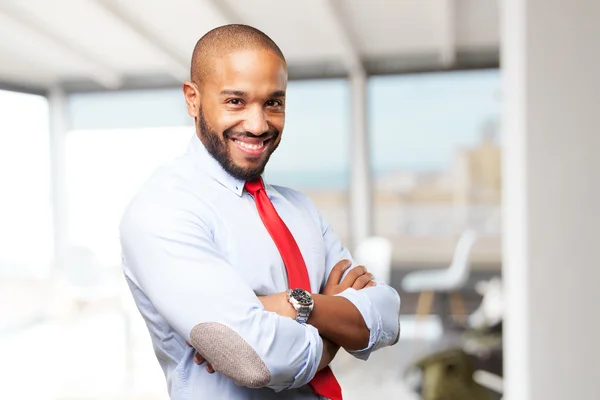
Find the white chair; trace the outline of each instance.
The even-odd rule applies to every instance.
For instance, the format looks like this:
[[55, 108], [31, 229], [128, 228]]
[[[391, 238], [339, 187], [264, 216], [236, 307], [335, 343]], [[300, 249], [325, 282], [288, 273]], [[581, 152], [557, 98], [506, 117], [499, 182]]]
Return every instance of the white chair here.
[[482, 296], [482, 300], [480, 306], [472, 313], [468, 316], [468, 326], [474, 329], [483, 330], [498, 325], [503, 321], [504, 313], [504, 297], [502, 279], [499, 277], [494, 277], [488, 281], [480, 281], [475, 286], [475, 291]]
[[390, 240], [384, 237], [375, 236], [371, 236], [359, 243], [354, 254], [355, 265], [364, 265], [374, 276], [376, 281], [380, 281], [389, 285], [391, 276], [392, 250], [392, 245]]
[[417, 308], [417, 315], [421, 316], [428, 315], [431, 311], [434, 299], [435, 292], [439, 292], [450, 295], [450, 305], [452, 314], [464, 317], [466, 313], [465, 307], [459, 292], [464, 286], [469, 278], [470, 270], [469, 256], [472, 248], [477, 238], [476, 231], [469, 229], [462, 233], [454, 251], [452, 262], [449, 268], [441, 270], [434, 270], [418, 271], [407, 274], [402, 282], [402, 287], [404, 291], [413, 293], [420, 292]]

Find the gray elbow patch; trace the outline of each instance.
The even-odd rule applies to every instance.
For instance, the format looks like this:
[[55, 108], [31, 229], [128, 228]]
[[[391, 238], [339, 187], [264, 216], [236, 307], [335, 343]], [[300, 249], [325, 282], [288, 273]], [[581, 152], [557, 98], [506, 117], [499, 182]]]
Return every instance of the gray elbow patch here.
[[195, 349], [211, 364], [214, 370], [224, 375], [239, 385], [254, 388], [260, 388], [265, 386], [271, 381], [271, 375], [264, 362], [250, 345], [237, 333], [223, 324], [212, 322], [206, 322], [194, 326], [190, 333], [190, 340]]

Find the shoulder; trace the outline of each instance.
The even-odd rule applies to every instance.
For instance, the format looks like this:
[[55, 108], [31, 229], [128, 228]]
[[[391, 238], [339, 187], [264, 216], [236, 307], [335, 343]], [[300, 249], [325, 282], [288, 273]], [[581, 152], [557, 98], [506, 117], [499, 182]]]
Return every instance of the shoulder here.
[[308, 213], [315, 222], [320, 226], [322, 221], [321, 215], [318, 209], [314, 203], [309, 196], [297, 190], [287, 187], [276, 185], [269, 185], [276, 191], [296, 207], [303, 210]]
[[311, 199], [305, 194], [297, 190], [287, 187], [276, 185], [270, 185], [271, 187], [289, 201], [293, 203], [298, 206], [309, 209], [312, 211], [317, 211], [316, 207]]
[[126, 207], [122, 215], [119, 227], [122, 233], [131, 229], [165, 229], [170, 223], [186, 221], [190, 222], [198, 221], [202, 210], [202, 194], [207, 188], [208, 183], [202, 180], [186, 158], [179, 158], [156, 169], [136, 193]]

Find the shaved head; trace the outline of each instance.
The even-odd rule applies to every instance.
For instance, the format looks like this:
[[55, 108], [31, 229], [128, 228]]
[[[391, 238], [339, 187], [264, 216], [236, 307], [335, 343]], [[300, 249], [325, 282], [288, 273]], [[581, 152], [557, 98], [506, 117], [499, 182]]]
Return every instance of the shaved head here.
[[202, 84], [205, 79], [213, 72], [213, 61], [214, 59], [239, 50], [266, 50], [273, 53], [285, 63], [284, 55], [274, 41], [261, 31], [251, 26], [239, 24], [232, 24], [218, 27], [210, 31], [200, 38], [196, 44], [193, 52], [191, 64], [191, 80], [198, 84]]

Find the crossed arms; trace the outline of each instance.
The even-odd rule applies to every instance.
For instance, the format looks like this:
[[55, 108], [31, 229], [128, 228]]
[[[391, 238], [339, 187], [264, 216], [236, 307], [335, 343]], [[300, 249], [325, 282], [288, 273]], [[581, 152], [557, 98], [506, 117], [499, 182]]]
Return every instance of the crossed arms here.
[[359, 358], [366, 359], [370, 353], [378, 348], [395, 343], [398, 336], [399, 297], [393, 289], [383, 284], [369, 284], [371, 277], [361, 268], [348, 269], [344, 278], [340, 280], [346, 262], [338, 263], [349, 256], [326, 224], [322, 225], [323, 239], [327, 249], [327, 283], [315, 297], [314, 311], [306, 326], [295, 322], [295, 312], [282, 293], [259, 298], [215, 247], [208, 227], [199, 219], [190, 222], [189, 214], [179, 210], [163, 210], [149, 214], [152, 210], [139, 210], [134, 208], [125, 215], [121, 224], [121, 240], [126, 274], [145, 293], [157, 310], [180, 336], [193, 345], [198, 354], [197, 360], [206, 359], [212, 368], [233, 380], [236, 384], [251, 387], [268, 387], [279, 390], [301, 387], [309, 382], [317, 371], [329, 363], [340, 345]]

